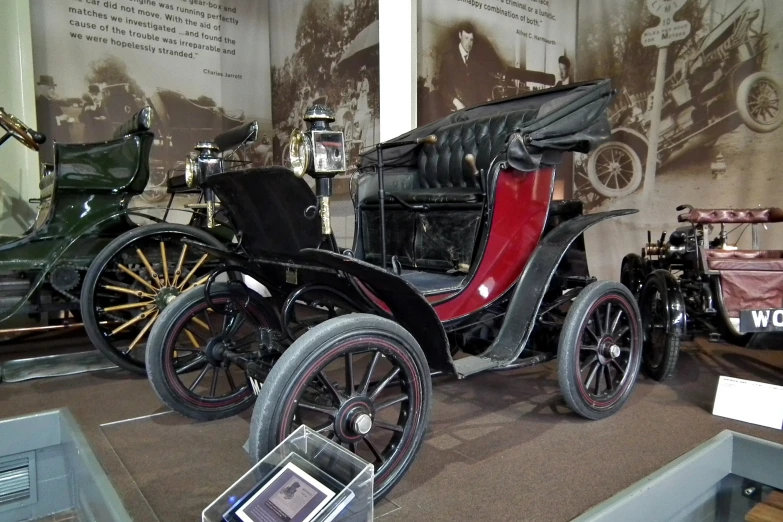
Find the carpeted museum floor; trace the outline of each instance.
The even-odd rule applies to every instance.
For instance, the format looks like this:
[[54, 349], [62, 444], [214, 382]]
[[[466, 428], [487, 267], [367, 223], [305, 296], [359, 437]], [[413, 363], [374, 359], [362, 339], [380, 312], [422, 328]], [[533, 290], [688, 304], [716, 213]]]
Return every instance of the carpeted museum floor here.
[[[701, 342], [685, 347], [675, 379], [662, 385], [642, 377], [625, 409], [605, 421], [585, 421], [568, 411], [559, 395], [555, 362], [519, 371], [481, 375], [464, 381], [440, 378], [434, 384], [435, 401], [430, 435], [409, 473], [375, 512], [386, 521], [567, 521], [724, 430], [730, 429], [782, 443], [783, 432], [712, 416], [710, 412], [719, 375], [728, 375], [779, 384], [783, 383], [783, 352], [757, 351]], [[135, 521], [198, 521], [203, 508], [246, 470], [249, 462], [242, 448], [248, 434], [249, 414], [211, 423], [197, 423], [171, 413], [159, 403], [147, 382], [118, 370], [0, 385], [0, 419], [64, 406], [73, 413]]]

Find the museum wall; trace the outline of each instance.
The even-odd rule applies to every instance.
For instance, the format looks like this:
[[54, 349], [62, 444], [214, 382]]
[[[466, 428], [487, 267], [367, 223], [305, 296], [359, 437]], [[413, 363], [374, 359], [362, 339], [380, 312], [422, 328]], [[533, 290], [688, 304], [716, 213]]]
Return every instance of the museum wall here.
[[[581, 199], [590, 213], [631, 207], [641, 210], [638, 214], [604, 222], [587, 232], [588, 255], [593, 275], [617, 280], [623, 255], [640, 251], [650, 228], [654, 239], [678, 226], [675, 206], [686, 203], [698, 207], [740, 207], [781, 206], [783, 198], [778, 166], [783, 164], [783, 148], [779, 101], [768, 105], [783, 76], [783, 3], [775, 0], [686, 0], [673, 20], [690, 22], [691, 34], [668, 48], [659, 136], [657, 172], [646, 181], [644, 175], [658, 57], [658, 48], [642, 46], [643, 31], [660, 23], [647, 9], [645, 0], [419, 0], [418, 123], [422, 124], [448, 113], [456, 90], [465, 89], [464, 97], [473, 104], [565, 82], [609, 77], [620, 91], [610, 110], [614, 130], [610, 141], [589, 156], [578, 155], [561, 167], [557, 177], [572, 185], [559, 194]], [[460, 23], [473, 23], [473, 46], [466, 67], [458, 53]], [[774, 248], [783, 242], [783, 234], [772, 229], [760, 231], [761, 248]], [[730, 237], [749, 248], [751, 231], [741, 226]], [[454, 76], [455, 62], [468, 73]]]
[[[334, 110], [336, 119], [332, 127], [343, 130], [349, 164], [354, 162], [360, 149], [371, 145], [379, 140], [380, 101], [379, 96], [378, 13], [378, 0], [310, 0], [282, 1], [274, 0], [270, 3], [272, 108], [272, 120], [275, 132], [274, 142], [275, 158], [279, 163], [287, 152], [288, 137], [294, 128], [307, 128], [302, 118], [306, 109], [314, 103], [324, 104]], [[335, 193], [339, 196], [347, 195], [348, 184], [339, 179], [335, 182]]]
[[[35, 107], [33, 92], [33, 82], [29, 0], [6, 0], [0, 3], [0, 49], [6, 50], [0, 56], [0, 70], [5, 73], [0, 75], [0, 107], [26, 121], [34, 121]], [[35, 152], [13, 141], [0, 148], [0, 231], [0, 235], [17, 235], [23, 233], [28, 227], [34, 215], [29, 199], [38, 197], [38, 161]]]
[[[173, 0], [169, 1], [127, 0], [30, 0], [38, 129], [58, 142], [91, 142], [110, 138], [115, 128], [145, 106], [153, 107], [153, 130], [157, 136], [151, 159], [152, 176], [144, 199], [153, 204], [165, 199], [163, 185], [169, 169], [178, 168], [196, 143], [251, 119], [259, 120], [261, 136], [252, 151], [252, 159], [262, 163], [271, 161], [272, 120], [269, 54], [269, 0]], [[42, 161], [53, 161], [51, 142], [40, 153]]]

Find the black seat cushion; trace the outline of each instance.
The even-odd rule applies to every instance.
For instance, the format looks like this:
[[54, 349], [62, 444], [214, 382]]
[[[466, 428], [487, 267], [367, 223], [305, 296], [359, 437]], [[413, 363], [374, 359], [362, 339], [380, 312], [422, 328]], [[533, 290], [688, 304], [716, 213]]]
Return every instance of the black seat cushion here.
[[[431, 203], [477, 203], [483, 201], [483, 193], [475, 187], [438, 187], [413, 190], [407, 190], [391, 191], [387, 192], [386, 202], [395, 202], [395, 197], [400, 199], [406, 203], [412, 204]], [[371, 205], [380, 203], [377, 193], [366, 198], [365, 203]]]

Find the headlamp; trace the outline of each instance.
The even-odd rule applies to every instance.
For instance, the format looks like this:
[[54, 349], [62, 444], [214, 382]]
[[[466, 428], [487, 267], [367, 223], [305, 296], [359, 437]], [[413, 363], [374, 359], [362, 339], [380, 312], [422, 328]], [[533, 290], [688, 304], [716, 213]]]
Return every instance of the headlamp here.
[[332, 130], [328, 125], [336, 119], [331, 111], [319, 105], [315, 105], [306, 112], [304, 120], [308, 122], [308, 129], [305, 133], [297, 129], [292, 132], [289, 144], [289, 156], [291, 167], [295, 175], [299, 177], [309, 174], [315, 178], [330, 178], [346, 171], [346, 163], [343, 131]]

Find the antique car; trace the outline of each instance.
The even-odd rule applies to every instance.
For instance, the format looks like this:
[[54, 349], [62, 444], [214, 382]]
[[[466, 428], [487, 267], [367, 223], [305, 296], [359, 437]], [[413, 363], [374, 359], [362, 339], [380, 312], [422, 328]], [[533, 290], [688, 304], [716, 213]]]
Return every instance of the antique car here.
[[[643, 363], [645, 371], [657, 380], [662, 381], [672, 376], [676, 368], [681, 339], [705, 333], [712, 341], [724, 340], [739, 346], [746, 346], [755, 332], [783, 330], [783, 311], [778, 311], [783, 303], [783, 251], [759, 249], [756, 227], [783, 221], [783, 210], [775, 208], [735, 209], [696, 209], [689, 205], [679, 205], [678, 223], [688, 223], [671, 232], [667, 242], [665, 231], [655, 243], [648, 231], [648, 241], [639, 254], [629, 254], [624, 257], [621, 267], [621, 282], [636, 295], [642, 316], [643, 332]], [[754, 227], [751, 249], [739, 249], [736, 244], [748, 226]], [[739, 234], [733, 246], [729, 239], [729, 234], [739, 229]], [[711, 237], [714, 228], [719, 226], [718, 233]]]
[[[122, 368], [140, 374], [146, 374], [144, 355], [147, 334], [162, 310], [183, 291], [201, 285], [215, 267], [216, 261], [206, 254], [191, 250], [179, 241], [183, 238], [194, 239], [218, 249], [230, 249], [236, 234], [226, 218], [220, 202], [211, 189], [198, 184], [196, 168], [228, 173], [249, 163], [237, 152], [256, 141], [259, 132], [258, 121], [251, 121], [222, 133], [211, 140], [199, 142], [192, 153], [186, 157], [184, 173], [168, 178], [169, 200], [161, 219], [149, 212], [144, 215], [154, 223], [133, 228], [113, 237], [92, 260], [81, 284], [80, 298], [84, 327], [93, 344], [110, 360]], [[171, 208], [176, 194], [198, 193], [198, 202], [185, 204], [184, 210]], [[187, 224], [166, 222], [171, 212], [186, 212], [191, 214]]]
[[[41, 190], [37, 218], [24, 235], [0, 238], [0, 323], [4, 337], [36, 334], [54, 329], [86, 325], [89, 334], [92, 325], [99, 324], [103, 327], [109, 324], [91, 304], [85, 306], [83, 290], [109, 274], [106, 270], [89, 269], [107, 256], [117, 239], [133, 236], [140, 243], [161, 226], [139, 227], [138, 221], [145, 219], [160, 222], [165, 220], [152, 215], [159, 207], [128, 207], [129, 199], [145, 190], [149, 173], [149, 156], [153, 141], [151, 108], [145, 107], [116, 130], [114, 138], [104, 142], [85, 144], [54, 143], [55, 164], [43, 164], [39, 186]], [[0, 109], [0, 125], [5, 132], [0, 146], [12, 136], [33, 150], [38, 150], [47, 138]], [[226, 243], [199, 229], [216, 229], [205, 208], [195, 208], [191, 213], [189, 236], [220, 246]], [[105, 266], [114, 271], [111, 285], [135, 293], [127, 297], [138, 301], [140, 280], [129, 285], [122, 281], [131, 276], [110, 262], [106, 260]], [[251, 123], [219, 137], [221, 145], [228, 147], [246, 136]], [[144, 270], [142, 261], [135, 260], [122, 265], [136, 276]], [[179, 183], [170, 185], [171, 194], [196, 190]], [[17, 319], [26, 317], [36, 320], [36, 325], [19, 327]], [[183, 267], [189, 268], [194, 261], [183, 259]], [[179, 229], [167, 229], [170, 235]], [[133, 331], [126, 327], [125, 336]], [[210, 198], [208, 191], [200, 196]]]
[[[570, 409], [589, 419], [602, 419], [618, 411], [632, 392], [641, 360], [641, 319], [632, 293], [621, 284], [589, 277], [582, 234], [587, 228], [606, 219], [635, 213], [628, 209], [583, 216], [580, 202], [551, 200], [556, 167], [564, 151], [589, 151], [609, 135], [606, 108], [615, 94], [608, 79], [559, 87], [466, 109], [374, 147], [374, 153], [363, 155], [356, 200], [357, 233], [353, 249], [340, 252], [334, 245], [329, 218], [331, 180], [345, 169], [343, 135], [329, 128], [330, 115], [317, 106], [307, 113], [308, 132], [293, 133], [291, 151], [292, 172], [283, 168], [252, 170], [241, 176], [215, 175], [209, 184], [231, 208], [247, 250], [240, 257], [191, 244], [224, 259], [227, 265], [213, 273], [205, 286], [185, 293], [164, 310], [149, 337], [147, 359], [149, 379], [161, 399], [178, 412], [205, 420], [235, 414], [251, 405], [258, 390], [249, 443], [253, 457], [261, 458], [303, 422], [376, 464], [376, 498], [382, 497], [399, 480], [414, 457], [425, 434], [431, 403], [431, 376], [441, 374], [465, 378], [480, 372], [515, 369], [558, 358], [560, 388]], [[237, 282], [214, 283], [219, 272], [243, 272], [266, 287], [268, 299]], [[307, 174], [316, 179], [316, 194], [308, 193], [298, 177]], [[320, 310], [320, 317], [308, 325], [307, 318]]]
[[[109, 141], [87, 144], [54, 143], [54, 164], [44, 164], [41, 173], [37, 215], [33, 224], [22, 236], [0, 238], [0, 325], [13, 317], [30, 316], [42, 322], [42, 328], [52, 327], [69, 314], [79, 318], [79, 300], [75, 293], [90, 262], [112, 238], [137, 226], [128, 218], [127, 203], [130, 197], [141, 193], [145, 188], [149, 174], [149, 155], [154, 135], [149, 131], [151, 123], [151, 110], [144, 108], [119, 127]], [[47, 138], [0, 108], [0, 126], [5, 132], [0, 144], [13, 137], [32, 150], [38, 151]]]
[[[711, 146], [723, 135], [743, 125], [755, 133], [768, 133], [778, 129], [783, 121], [780, 105], [783, 89], [778, 78], [762, 68], [770, 46], [764, 27], [765, 7], [763, 0], [745, 0], [727, 16], [695, 46], [695, 51], [674, 64], [673, 71], [665, 80], [660, 122], [658, 153], [658, 166], [665, 166], [693, 150]], [[643, 180], [652, 107], [652, 91], [637, 93], [622, 93], [610, 116], [613, 126], [611, 138], [589, 154], [585, 161], [577, 161], [575, 184], [581, 198], [590, 203], [596, 203], [606, 198], [624, 197], [638, 189]]]

